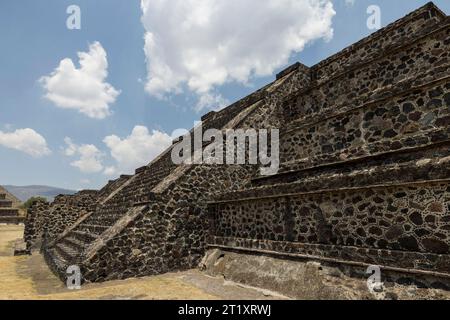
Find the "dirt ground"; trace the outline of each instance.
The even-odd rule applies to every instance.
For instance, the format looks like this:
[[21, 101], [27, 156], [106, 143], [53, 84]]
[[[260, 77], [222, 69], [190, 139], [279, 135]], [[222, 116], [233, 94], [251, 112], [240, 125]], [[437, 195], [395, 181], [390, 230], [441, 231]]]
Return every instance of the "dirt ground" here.
[[217, 278], [209, 277], [195, 270], [179, 273], [175, 273], [159, 276], [87, 285], [78, 290], [72, 291], [67, 289], [62, 282], [51, 273], [40, 254], [36, 253], [31, 256], [13, 257], [14, 244], [17, 239], [22, 238], [23, 226], [0, 225], [0, 300], [31, 300], [83, 300], [87, 299], [92, 300], [118, 299], [169, 300], [191, 299], [198, 300], [247, 300], [286, 299], [286, 297], [269, 292], [253, 288], [249, 288]]

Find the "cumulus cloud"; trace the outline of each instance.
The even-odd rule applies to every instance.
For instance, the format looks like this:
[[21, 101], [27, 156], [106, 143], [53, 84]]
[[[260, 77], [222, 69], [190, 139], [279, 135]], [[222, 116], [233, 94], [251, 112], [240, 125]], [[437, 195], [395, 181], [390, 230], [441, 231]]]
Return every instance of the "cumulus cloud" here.
[[150, 133], [148, 129], [144, 126], [135, 126], [130, 135], [123, 139], [115, 135], [105, 137], [104, 142], [110, 150], [111, 156], [117, 161], [117, 166], [107, 167], [104, 172], [107, 175], [113, 175], [119, 172], [122, 173], [127, 173], [132, 172], [139, 167], [147, 164], [172, 144], [172, 139], [170, 136], [162, 132], [154, 130]]
[[64, 140], [66, 144], [66, 148], [64, 150], [65, 155], [71, 157], [77, 156], [80, 158], [72, 162], [71, 166], [78, 168], [81, 172], [86, 173], [97, 173], [103, 170], [102, 160], [103, 156], [102, 152], [94, 145], [90, 144], [76, 145], [70, 138], [66, 137]]
[[[181, 93], [185, 87], [202, 97], [216, 87], [231, 82], [247, 83], [252, 77], [271, 75], [275, 69], [287, 64], [292, 53], [302, 51], [306, 44], [317, 39], [330, 39], [333, 35], [332, 18], [335, 14], [331, 0], [172, 0], [141, 0], [142, 22], [146, 31], [144, 49], [147, 60], [148, 77], [145, 89], [152, 95], [161, 98], [171, 94]], [[204, 108], [210, 103], [218, 103], [207, 96], [197, 105], [197, 109]]]
[[105, 168], [104, 173], [105, 175], [109, 176], [113, 176], [118, 174], [117, 168], [113, 166], [109, 166]]
[[32, 156], [36, 158], [42, 157], [50, 154], [51, 152], [47, 145], [45, 138], [38, 133], [32, 129], [27, 128], [25, 129], [18, 129], [13, 132], [7, 133], [0, 130], [0, 145], [9, 148], [21, 151]]
[[108, 66], [107, 55], [101, 44], [98, 41], [89, 46], [89, 52], [78, 52], [80, 68], [76, 67], [71, 59], [67, 58], [63, 59], [55, 70], [48, 76], [41, 77], [40, 81], [46, 91], [45, 97], [52, 102], [58, 107], [66, 109], [73, 109], [91, 118], [102, 119], [110, 115], [111, 113], [109, 105], [115, 102], [120, 92], [116, 90], [113, 86], [105, 82], [108, 74], [107, 70]]
[[218, 110], [223, 108], [227, 106], [230, 102], [220, 94], [210, 93], [209, 92], [200, 95], [198, 101], [196, 105], [195, 110], [199, 112], [204, 109], [209, 109], [214, 108]]

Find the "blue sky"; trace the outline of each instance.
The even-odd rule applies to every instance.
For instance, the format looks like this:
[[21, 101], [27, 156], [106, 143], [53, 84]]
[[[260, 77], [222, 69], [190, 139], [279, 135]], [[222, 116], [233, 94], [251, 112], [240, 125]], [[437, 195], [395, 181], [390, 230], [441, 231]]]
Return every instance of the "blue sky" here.
[[[1, 41], [0, 60], [0, 134], [7, 135], [26, 128], [31, 129], [45, 139], [46, 147], [50, 152], [35, 156], [0, 140], [0, 184], [12, 184], [19, 185], [42, 184], [74, 189], [98, 188], [123, 171], [130, 171], [134, 164], [141, 164], [143, 151], [128, 150], [125, 141], [139, 125], [135, 133], [152, 140], [139, 145], [149, 146], [148, 163], [158, 150], [159, 141], [166, 143], [173, 130], [180, 128], [189, 128], [210, 108], [206, 107], [199, 111], [198, 101], [206, 92], [199, 86], [180, 83], [183, 93], [168, 92], [162, 98], [146, 90], [149, 69], [146, 59], [144, 34], [151, 28], [170, 28], [162, 15], [159, 21], [152, 21], [151, 13], [145, 20], [148, 24], [144, 25], [141, 19], [143, 14], [140, 1], [106, 0], [18, 0], [2, 0], [0, 4], [0, 37]], [[333, 37], [326, 42], [320, 35], [308, 42], [302, 52], [291, 52], [288, 62], [274, 68], [270, 74], [260, 72], [240, 81], [231, 78], [219, 85], [213, 83], [206, 91], [225, 101], [232, 102], [250, 93], [274, 79], [274, 74], [291, 63], [299, 61], [307, 65], [312, 65], [373, 32], [366, 27], [366, 8], [373, 3], [381, 7], [382, 27], [428, 2], [416, 0], [356, 0], [353, 5], [346, 4], [344, 0], [334, 0], [332, 5], [336, 13], [332, 18]], [[108, 76], [103, 80], [118, 92], [114, 102], [107, 104], [111, 114], [101, 119], [90, 117], [76, 110], [58, 107], [54, 101], [45, 98], [46, 90], [40, 78], [51, 75], [63, 59], [70, 58], [78, 69], [78, 52], [88, 52], [91, 45], [98, 42], [106, 54]], [[81, 10], [81, 30], [70, 30], [66, 28], [67, 10], [68, 5], [78, 5]], [[90, 162], [89, 170], [81, 170], [80, 161], [93, 159], [83, 159], [82, 154], [94, 156], [94, 163]], [[450, 0], [436, 0], [435, 4], [446, 12], [450, 13]], [[175, 36], [170, 42], [163, 39], [159, 42], [180, 52]], [[257, 56], [266, 56], [271, 53], [255, 52]], [[241, 23], [240, 30], [246, 26], [245, 21], [232, 22]], [[127, 154], [141, 160], [128, 159]], [[165, 91], [164, 84], [157, 89]], [[104, 140], [109, 136], [109, 146]], [[85, 146], [95, 146], [94, 151]], [[108, 167], [111, 175], [104, 173]], [[239, 49], [246, 48], [241, 43]]]

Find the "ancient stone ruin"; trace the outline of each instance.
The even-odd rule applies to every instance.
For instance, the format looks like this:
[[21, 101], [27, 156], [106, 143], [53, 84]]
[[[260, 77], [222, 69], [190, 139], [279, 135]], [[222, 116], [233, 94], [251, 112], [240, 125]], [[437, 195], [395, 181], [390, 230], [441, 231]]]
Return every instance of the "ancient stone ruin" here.
[[20, 210], [19, 208], [21, 204], [20, 200], [10, 193], [4, 188], [0, 186], [0, 224], [19, 224], [24, 222], [24, 217], [20, 215]]
[[[39, 242], [48, 265], [64, 280], [68, 266], [79, 265], [85, 282], [94, 282], [152, 275], [197, 267], [200, 261], [210, 274], [222, 274], [233, 280], [287, 291], [301, 276], [284, 273], [284, 284], [273, 274], [277, 264], [314, 262], [336, 266], [353, 276], [362, 276], [370, 265], [380, 266], [384, 277], [395, 282], [415, 282], [424, 286], [450, 289], [450, 18], [430, 3], [312, 67], [296, 63], [279, 74], [274, 82], [220, 111], [207, 114], [202, 120], [204, 128], [231, 129], [261, 129], [280, 128], [280, 172], [271, 176], [260, 176], [258, 165], [241, 165], [173, 164], [170, 153], [180, 140], [148, 165], [136, 170], [135, 174], [110, 181], [102, 190], [82, 192], [74, 196], [60, 196], [52, 204], [38, 203], [29, 211], [25, 239], [30, 249]], [[263, 265], [271, 258], [271, 268]]]
[[26, 219], [24, 234], [24, 238], [27, 250], [31, 252], [33, 248], [40, 248], [44, 239], [54, 239], [72, 225], [79, 219], [95, 209], [95, 207], [99, 192], [90, 190], [83, 190], [74, 195], [62, 195], [55, 197], [54, 201], [50, 204], [43, 199], [39, 199], [32, 203], [31, 207], [28, 211]]

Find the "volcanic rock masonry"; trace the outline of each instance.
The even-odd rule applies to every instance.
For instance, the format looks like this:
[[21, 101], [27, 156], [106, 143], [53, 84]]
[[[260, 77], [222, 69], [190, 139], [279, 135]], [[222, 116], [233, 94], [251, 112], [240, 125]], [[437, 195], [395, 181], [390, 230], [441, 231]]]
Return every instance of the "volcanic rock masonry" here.
[[378, 265], [394, 281], [419, 281], [426, 286], [450, 287], [450, 18], [430, 3], [312, 67], [296, 63], [279, 74], [274, 82], [220, 111], [207, 114], [202, 118], [204, 129], [280, 129], [280, 171], [271, 177], [260, 176], [258, 165], [242, 165], [172, 164], [171, 147], [148, 165], [136, 170], [135, 174], [110, 181], [101, 191], [88, 191], [72, 196], [60, 196], [52, 204], [36, 203], [28, 214], [25, 239], [30, 249], [38, 243], [50, 267], [64, 280], [69, 265], [80, 265], [84, 281], [93, 282], [152, 275], [196, 267], [209, 250], [328, 263], [352, 269], [356, 275], [370, 265]]

